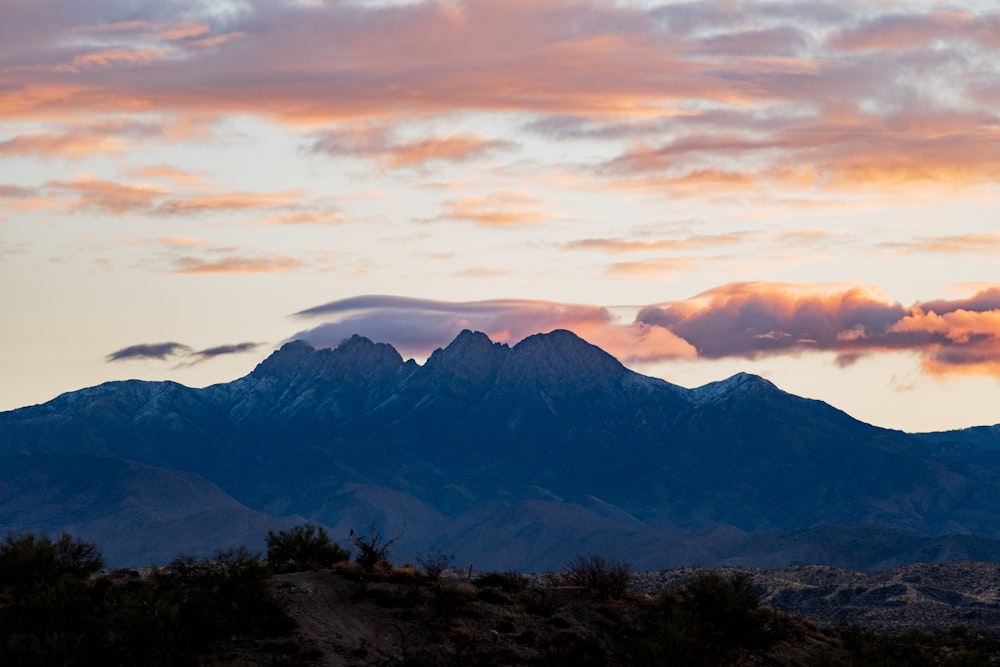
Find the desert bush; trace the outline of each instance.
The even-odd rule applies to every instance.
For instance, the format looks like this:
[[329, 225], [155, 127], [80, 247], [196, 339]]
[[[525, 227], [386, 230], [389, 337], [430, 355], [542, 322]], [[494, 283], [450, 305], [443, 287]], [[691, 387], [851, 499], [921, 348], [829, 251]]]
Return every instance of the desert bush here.
[[350, 554], [333, 541], [331, 541], [324, 527], [309, 523], [296, 526], [289, 530], [276, 533], [269, 531], [265, 539], [267, 547], [267, 561], [277, 573], [303, 571], [320, 567], [329, 568], [335, 563], [347, 560]]
[[92, 580], [91, 576], [103, 567], [103, 560], [95, 545], [77, 540], [65, 533], [55, 540], [45, 536], [8, 534], [0, 549], [0, 665], [86, 664], [98, 659], [97, 648], [89, 638], [99, 631], [99, 611], [103, 606], [108, 590], [108, 582]]
[[442, 574], [451, 567], [454, 560], [454, 555], [447, 555], [439, 550], [428, 550], [426, 553], [416, 556], [416, 561], [426, 575], [432, 579], [439, 579]]
[[366, 571], [371, 571], [381, 564], [389, 562], [388, 555], [388, 549], [397, 541], [398, 536], [387, 540], [372, 521], [366, 526], [366, 534], [351, 529], [349, 536], [350, 542], [357, 551], [355, 559]]
[[101, 569], [104, 564], [103, 558], [95, 545], [75, 539], [64, 532], [55, 542], [46, 535], [38, 536], [28, 534], [17, 536], [9, 533], [0, 548], [0, 587], [31, 585], [43, 581], [52, 581], [60, 577], [85, 578]]
[[630, 566], [626, 563], [610, 558], [606, 559], [600, 556], [591, 554], [587, 556], [577, 554], [576, 559], [567, 563], [565, 572], [562, 573], [562, 579], [566, 584], [588, 588], [603, 598], [619, 598], [627, 591], [631, 583]]
[[216, 552], [214, 559], [197, 560], [187, 557], [177, 559], [168, 567], [154, 569], [149, 579], [117, 589], [108, 613], [113, 644], [108, 647], [108, 664], [139, 664], [154, 665], [201, 664], [196, 656], [203, 655], [219, 640], [240, 637], [260, 639], [289, 636], [294, 625], [268, 587], [269, 570], [261, 558], [242, 547]]
[[762, 607], [760, 603], [760, 593], [746, 574], [738, 573], [725, 577], [715, 572], [707, 572], [695, 576], [677, 591], [663, 593], [647, 610], [648, 631], [646, 635], [646, 657], [650, 663], [673, 663], [693, 665], [713, 665], [724, 664], [739, 652], [762, 652], [778, 641], [778, 617], [772, 610]]

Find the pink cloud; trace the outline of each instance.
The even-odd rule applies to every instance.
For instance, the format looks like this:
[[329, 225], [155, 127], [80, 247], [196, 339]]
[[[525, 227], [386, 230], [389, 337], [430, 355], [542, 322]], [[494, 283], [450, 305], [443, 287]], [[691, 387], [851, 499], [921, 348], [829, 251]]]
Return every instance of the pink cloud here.
[[828, 41], [831, 48], [846, 50], [893, 50], [913, 48], [924, 48], [938, 40], [970, 40], [994, 47], [1000, 45], [1000, 15], [995, 14], [977, 15], [964, 11], [933, 11], [925, 14], [890, 14], [878, 16], [859, 25], [836, 31]]
[[479, 134], [459, 133], [406, 141], [393, 139], [391, 131], [383, 126], [335, 130], [321, 135], [310, 148], [313, 152], [327, 154], [331, 156], [352, 156], [371, 157], [393, 167], [409, 167], [423, 165], [430, 162], [462, 162], [476, 158], [484, 157], [501, 150], [508, 150], [516, 146], [513, 142], [490, 139]]
[[252, 192], [233, 190], [218, 193], [200, 194], [190, 194], [186, 196], [172, 198], [157, 207], [156, 212], [165, 215], [192, 214], [223, 210], [227, 211], [295, 206], [305, 197], [306, 191], [300, 190], [265, 192]]
[[529, 194], [518, 192], [502, 192], [480, 197], [466, 197], [446, 201], [441, 218], [446, 219], [471, 222], [486, 227], [502, 227], [537, 224], [555, 219], [559, 214], [545, 208], [541, 200]]
[[159, 187], [126, 185], [95, 178], [84, 177], [69, 181], [54, 181], [48, 184], [51, 188], [75, 194], [77, 198], [72, 206], [77, 209], [93, 209], [117, 215], [146, 211], [167, 192]]
[[841, 363], [851, 363], [864, 356], [890, 350], [909, 350], [918, 355], [925, 370], [936, 374], [959, 373], [993, 374], [1000, 356], [1000, 288], [986, 289], [969, 298], [955, 301], [935, 300], [904, 307], [865, 287], [824, 290], [806, 286], [759, 283], [737, 283], [716, 288], [689, 300], [647, 307], [636, 316], [639, 322], [667, 329], [693, 345], [702, 358], [742, 357], [751, 358], [816, 351], [836, 352]]
[[[670, 3], [651, 8], [596, 0], [467, 0], [461, 3], [425, 1], [400, 4], [253, 2], [221, 17], [179, 1], [137, 6], [126, 14], [115, 4], [14, 3], [0, 25], [0, 123], [77, 123], [81, 117], [139, 117], [216, 118], [241, 113], [308, 128], [341, 127], [314, 140], [317, 152], [368, 156], [390, 168], [407, 169], [435, 162], [454, 163], [500, 154], [514, 145], [469, 132], [396, 136], [383, 128], [440, 126], [472, 113], [512, 117], [547, 140], [615, 142], [603, 154], [612, 157], [590, 171], [612, 187], [663, 192], [665, 196], [767, 193], [779, 190], [901, 192], [910, 188], [992, 186], [1000, 166], [1000, 135], [995, 108], [1000, 16], [992, 12], [948, 11], [888, 3]], [[486, 224], [505, 224], [498, 214], [472, 212], [467, 218]], [[366, 136], [351, 128], [377, 126]]]
[[248, 274], [284, 272], [304, 267], [306, 263], [287, 255], [265, 256], [228, 255], [218, 258], [208, 258], [189, 256], [180, 257], [172, 261], [172, 272], [182, 274]]

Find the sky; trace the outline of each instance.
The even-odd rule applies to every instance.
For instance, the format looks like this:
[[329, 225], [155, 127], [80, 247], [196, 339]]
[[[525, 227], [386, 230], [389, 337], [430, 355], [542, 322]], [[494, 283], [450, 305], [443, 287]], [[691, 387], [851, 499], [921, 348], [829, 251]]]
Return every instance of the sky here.
[[640, 372], [691, 388], [742, 371], [760, 374], [787, 391], [827, 402], [868, 423], [915, 432], [1000, 423], [1000, 12], [993, 3], [892, 1], [656, 2], [597, 0], [451, 0], [404, 2], [241, 0], [0, 0], [0, 411], [46, 401], [58, 394], [111, 380], [137, 378], [204, 386], [241, 377], [282, 343], [298, 338], [326, 348], [357, 332], [420, 361], [468, 327], [510, 345], [534, 333], [568, 328]]

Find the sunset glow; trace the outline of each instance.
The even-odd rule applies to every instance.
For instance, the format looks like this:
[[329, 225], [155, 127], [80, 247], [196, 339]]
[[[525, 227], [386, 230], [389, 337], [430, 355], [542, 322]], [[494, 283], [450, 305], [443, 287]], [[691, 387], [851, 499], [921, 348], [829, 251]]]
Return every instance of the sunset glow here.
[[242, 376], [279, 344], [296, 337], [331, 346], [357, 332], [421, 360], [468, 327], [509, 345], [532, 333], [567, 327], [637, 370], [689, 387], [745, 370], [763, 375], [786, 390], [826, 401], [868, 422], [914, 431], [1000, 423], [1000, 87], [1000, 12], [986, 2], [664, 2], [585, 0], [256, 1], [176, 0], [157, 2], [13, 0], [0, 9], [0, 301], [0, 409], [12, 409], [114, 378], [170, 379], [197, 387]]

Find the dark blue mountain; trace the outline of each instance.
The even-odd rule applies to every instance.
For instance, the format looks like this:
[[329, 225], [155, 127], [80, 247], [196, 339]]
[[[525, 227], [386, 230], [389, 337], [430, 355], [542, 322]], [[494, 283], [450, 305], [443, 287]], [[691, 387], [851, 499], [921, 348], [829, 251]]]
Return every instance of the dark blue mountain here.
[[[60, 530], [69, 527], [102, 543], [114, 562], [135, 562], [163, 550], [164, 532], [147, 531], [149, 543], [138, 549], [135, 538], [180, 491], [162, 481], [148, 482], [163, 492], [141, 496], [136, 470], [158, 471], [168, 479], [201, 480], [204, 509], [264, 532], [299, 516], [328, 525], [335, 536], [374, 520], [400, 538], [404, 559], [432, 546], [487, 567], [558, 568], [578, 551], [613, 553], [644, 567], [751, 560], [779, 564], [783, 553], [823, 553], [823, 548], [787, 547], [799, 534], [828, 545], [828, 562], [859, 567], [893, 564], [893, 554], [936, 553], [919, 542], [949, 535], [979, 536], [986, 554], [1000, 532], [992, 496], [1000, 478], [996, 452], [980, 441], [914, 436], [865, 424], [826, 404], [790, 395], [760, 377], [744, 374], [691, 390], [632, 372], [603, 351], [565, 330], [532, 336], [511, 347], [490, 341], [484, 334], [465, 331], [421, 365], [403, 360], [394, 348], [355, 335], [334, 349], [315, 349], [302, 342], [287, 343], [242, 379], [197, 390], [166, 382], [115, 382], [65, 394], [47, 403], [0, 414], [0, 457], [25, 457], [44, 472], [42, 485], [54, 491], [86, 459], [92, 474], [75, 476], [76, 484], [110, 485], [122, 492], [59, 496], [66, 510], [37, 515], [25, 475], [0, 472], [1, 530]], [[235, 536], [192, 519], [188, 539], [210, 551]], [[127, 514], [132, 530], [118, 537], [105, 519]], [[857, 547], [858, 535], [869, 535], [875, 551]]]

